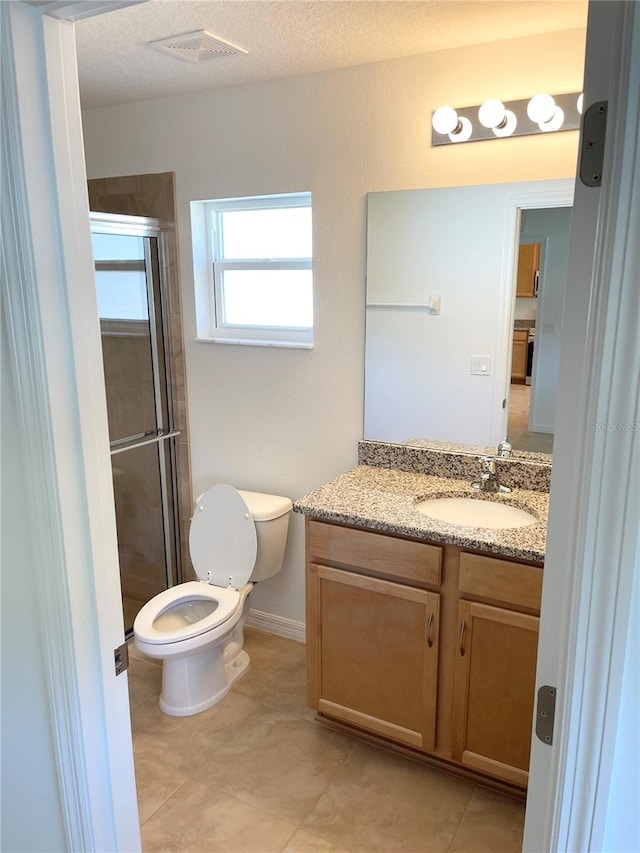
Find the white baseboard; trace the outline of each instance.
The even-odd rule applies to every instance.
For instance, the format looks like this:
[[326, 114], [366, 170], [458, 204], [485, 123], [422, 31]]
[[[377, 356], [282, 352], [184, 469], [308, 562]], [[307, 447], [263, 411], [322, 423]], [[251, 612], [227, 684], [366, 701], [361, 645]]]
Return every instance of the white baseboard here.
[[246, 621], [246, 626], [251, 627], [296, 641], [304, 644], [306, 639], [305, 623], [278, 616], [274, 614], [268, 613], [253, 609], [250, 609]]
[[528, 427], [528, 431], [549, 434], [554, 434], [554, 425], [545, 424], [533, 423]]

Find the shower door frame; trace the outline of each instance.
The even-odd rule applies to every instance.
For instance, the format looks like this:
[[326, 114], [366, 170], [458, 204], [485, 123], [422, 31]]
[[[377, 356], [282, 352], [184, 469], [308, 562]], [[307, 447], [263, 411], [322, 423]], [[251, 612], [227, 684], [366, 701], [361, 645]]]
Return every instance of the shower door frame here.
[[[175, 415], [169, 347], [170, 343], [168, 319], [170, 294], [166, 273], [167, 265], [167, 231], [161, 220], [148, 217], [90, 211], [91, 232], [144, 238], [144, 267], [146, 283], [156, 424], [156, 430], [110, 440], [110, 452], [112, 456], [151, 444], [167, 445], [169, 461], [163, 452], [158, 453], [161, 504], [164, 544], [166, 589], [182, 581], [181, 546], [180, 534], [181, 524], [177, 467], [178, 463], [175, 440], [182, 432], [175, 428]], [[94, 261], [95, 269], [108, 269], [108, 262]], [[125, 637], [132, 636], [132, 627], [125, 624]]]

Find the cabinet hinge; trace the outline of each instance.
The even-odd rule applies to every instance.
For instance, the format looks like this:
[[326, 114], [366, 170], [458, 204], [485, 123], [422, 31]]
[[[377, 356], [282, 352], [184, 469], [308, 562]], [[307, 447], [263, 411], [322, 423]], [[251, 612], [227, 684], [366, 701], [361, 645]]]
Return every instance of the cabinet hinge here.
[[556, 692], [556, 688], [549, 686], [543, 686], [539, 688], [537, 696], [537, 703], [536, 722], [535, 729], [537, 737], [544, 743], [551, 746], [553, 742], [553, 735], [555, 714]]
[[584, 185], [591, 187], [601, 187], [606, 134], [608, 101], [599, 101], [589, 106], [583, 117], [579, 171], [580, 179]]
[[129, 664], [128, 647], [126, 641], [114, 650], [114, 656], [115, 672], [116, 676], [127, 670]]

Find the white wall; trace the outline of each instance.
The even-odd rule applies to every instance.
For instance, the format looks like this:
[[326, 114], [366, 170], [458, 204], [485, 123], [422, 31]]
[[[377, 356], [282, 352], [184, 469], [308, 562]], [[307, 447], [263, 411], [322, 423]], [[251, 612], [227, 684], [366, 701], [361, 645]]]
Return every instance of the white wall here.
[[[575, 169], [577, 133], [430, 148], [430, 114], [440, 103], [475, 104], [490, 96], [521, 99], [544, 89], [556, 92], [581, 90], [585, 31], [578, 30], [414, 57], [308, 76], [87, 111], [84, 116], [87, 169], [90, 178], [174, 170], [176, 178], [194, 486], [195, 493], [216, 480], [227, 480], [238, 486], [286, 494], [295, 498], [356, 463], [356, 441], [362, 437], [363, 398], [366, 195], [370, 191], [572, 177]], [[189, 224], [190, 200], [306, 190], [313, 192], [315, 319], [315, 348], [311, 351], [265, 349], [196, 343]], [[284, 571], [252, 594], [252, 607], [296, 620], [304, 620], [303, 518], [294, 516]]]
[[51, 711], [46, 689], [47, 675], [42, 636], [32, 589], [33, 579], [39, 573], [35, 570], [28, 502], [24, 475], [25, 465], [9, 356], [6, 349], [6, 332], [2, 322], [2, 418], [1, 439], [2, 495], [1, 500], [2, 564], [2, 635], [1, 692], [2, 816], [0, 849], [11, 853], [45, 851], [52, 853], [66, 850], [66, 843], [52, 730]]

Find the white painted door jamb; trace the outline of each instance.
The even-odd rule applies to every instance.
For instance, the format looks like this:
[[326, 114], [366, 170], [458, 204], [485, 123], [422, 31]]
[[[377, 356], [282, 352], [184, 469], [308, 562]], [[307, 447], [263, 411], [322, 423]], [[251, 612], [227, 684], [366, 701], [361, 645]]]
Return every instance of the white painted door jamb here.
[[61, 801], [69, 851], [134, 851], [140, 848], [126, 674], [116, 677], [112, 650], [124, 640], [102, 360], [94, 281], [73, 24], [43, 16], [40, 10], [14, 1], [0, 4], [2, 31], [2, 298], [28, 469], [24, 472], [31, 498], [31, 527], [39, 568], [31, 583], [42, 630], [41, 643], [48, 657], [50, 717], [56, 747]]
[[524, 842], [524, 851], [601, 851], [610, 791], [623, 668], [627, 649], [633, 572], [639, 561], [640, 475], [640, 420], [638, 378], [640, 371], [640, 297], [639, 280], [640, 138], [638, 123], [640, 82], [640, 10], [637, 3], [591, 2], [587, 44], [585, 104], [608, 99], [609, 105], [602, 187], [594, 190], [577, 182], [571, 238], [551, 494], [550, 515], [536, 687], [546, 684], [558, 687], [553, 747], [545, 746], [533, 736], [531, 769]]

